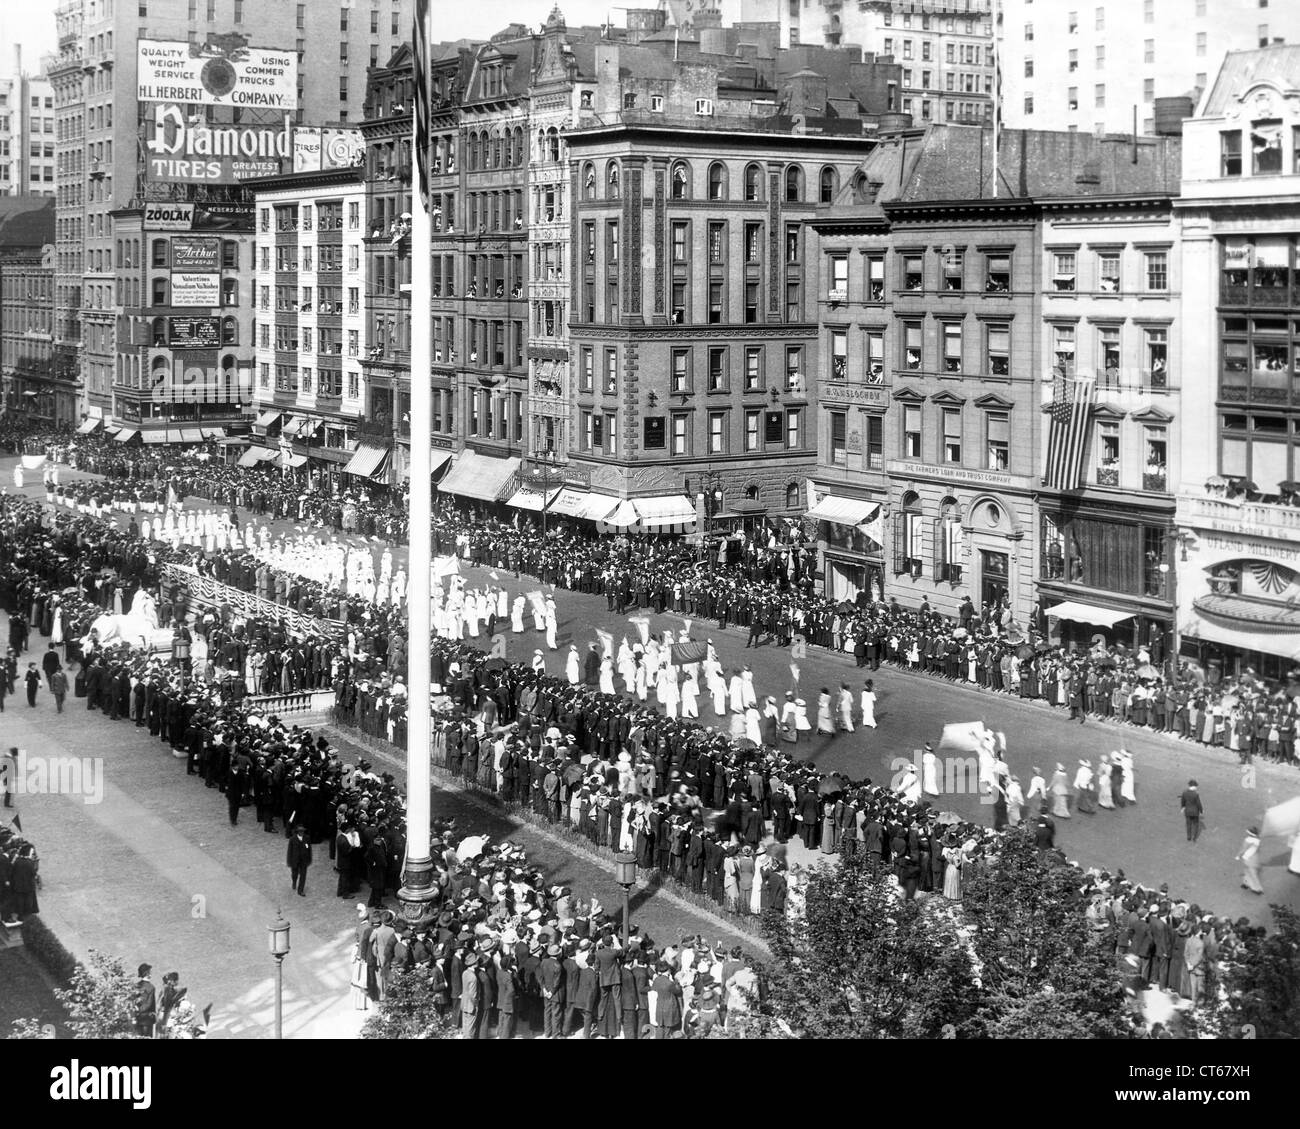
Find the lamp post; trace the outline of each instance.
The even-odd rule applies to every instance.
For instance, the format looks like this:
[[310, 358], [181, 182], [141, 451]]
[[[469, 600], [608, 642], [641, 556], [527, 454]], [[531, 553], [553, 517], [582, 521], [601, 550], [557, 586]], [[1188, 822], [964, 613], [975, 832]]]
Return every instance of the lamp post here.
[[275, 1004], [274, 1037], [278, 1040], [283, 1039], [282, 1019], [283, 961], [290, 951], [290, 924], [283, 919], [281, 911], [277, 909], [277, 918], [268, 926], [268, 935], [269, 951], [275, 961]]
[[533, 456], [533, 464], [528, 473], [528, 478], [542, 498], [541, 517], [541, 537], [546, 538], [547, 528], [547, 513], [548, 495], [551, 489], [564, 481], [564, 472], [554, 463], [555, 455], [554, 449], [548, 449]]
[[623, 900], [622, 944], [625, 953], [630, 943], [630, 890], [637, 882], [637, 864], [635, 854], [621, 852], [615, 855], [615, 881], [623, 890]]

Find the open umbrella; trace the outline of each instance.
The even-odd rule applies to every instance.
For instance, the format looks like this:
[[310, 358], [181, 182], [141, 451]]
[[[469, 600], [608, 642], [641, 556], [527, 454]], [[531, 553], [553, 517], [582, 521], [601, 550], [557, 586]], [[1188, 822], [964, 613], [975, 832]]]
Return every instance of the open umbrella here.
[[477, 835], [467, 837], [461, 840], [454, 852], [458, 861], [462, 862], [478, 858], [483, 852], [489, 836]]
[[1021, 660], [1026, 660], [1034, 657], [1035, 651], [1033, 647], [1027, 644], [1022, 644], [1017, 651], [1017, 657]]
[[1289, 839], [1300, 831], [1300, 795], [1267, 809], [1260, 827], [1263, 836], [1277, 836]]
[[982, 722], [958, 723], [945, 725], [938, 746], [938, 751], [949, 751], [975, 753], [981, 748], [986, 728]]
[[832, 773], [823, 778], [820, 782], [818, 791], [820, 796], [833, 795], [844, 790], [844, 783], [837, 773]]
[[1159, 672], [1152, 664], [1147, 663], [1140, 666], [1136, 670], [1135, 675], [1138, 679], [1145, 680], [1153, 680], [1159, 678]]
[[687, 642], [673, 644], [671, 650], [672, 658], [675, 663], [690, 663], [702, 661], [707, 656], [707, 643], [695, 641]]

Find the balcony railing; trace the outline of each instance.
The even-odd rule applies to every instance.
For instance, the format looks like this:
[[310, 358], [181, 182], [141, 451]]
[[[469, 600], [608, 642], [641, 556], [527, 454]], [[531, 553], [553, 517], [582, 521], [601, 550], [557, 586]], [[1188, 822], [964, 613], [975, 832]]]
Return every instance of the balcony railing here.
[[1180, 493], [1178, 501], [1179, 521], [1194, 525], [1201, 524], [1224, 530], [1265, 535], [1294, 540], [1300, 539], [1300, 508], [1283, 504], [1218, 497], [1193, 488]]

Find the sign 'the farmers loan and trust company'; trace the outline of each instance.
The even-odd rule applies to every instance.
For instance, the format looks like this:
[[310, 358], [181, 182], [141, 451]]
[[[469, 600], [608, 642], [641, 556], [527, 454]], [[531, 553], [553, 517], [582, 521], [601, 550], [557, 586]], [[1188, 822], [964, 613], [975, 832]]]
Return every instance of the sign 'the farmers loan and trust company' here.
[[226, 106], [289, 112], [297, 109], [297, 56], [295, 52], [247, 47], [243, 36], [210, 36], [202, 43], [193, 44], [177, 41], [138, 40], [137, 62], [137, 97], [139, 101]]

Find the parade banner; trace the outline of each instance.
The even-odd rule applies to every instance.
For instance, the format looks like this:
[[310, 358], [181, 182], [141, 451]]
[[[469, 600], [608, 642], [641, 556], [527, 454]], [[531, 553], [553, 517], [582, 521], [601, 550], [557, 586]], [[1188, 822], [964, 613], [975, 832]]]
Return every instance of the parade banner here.
[[340, 621], [305, 615], [285, 606], [222, 583], [199, 573], [187, 566], [167, 562], [162, 569], [165, 580], [186, 589], [191, 600], [217, 607], [228, 605], [237, 615], [281, 621], [294, 634], [302, 636], [325, 636], [338, 639], [344, 635], [344, 624]]
[[210, 34], [203, 43], [141, 39], [137, 42], [137, 100], [141, 102], [163, 102], [285, 110], [291, 112], [297, 108], [297, 53], [292, 51], [247, 47], [247, 39], [239, 34], [221, 35]]

